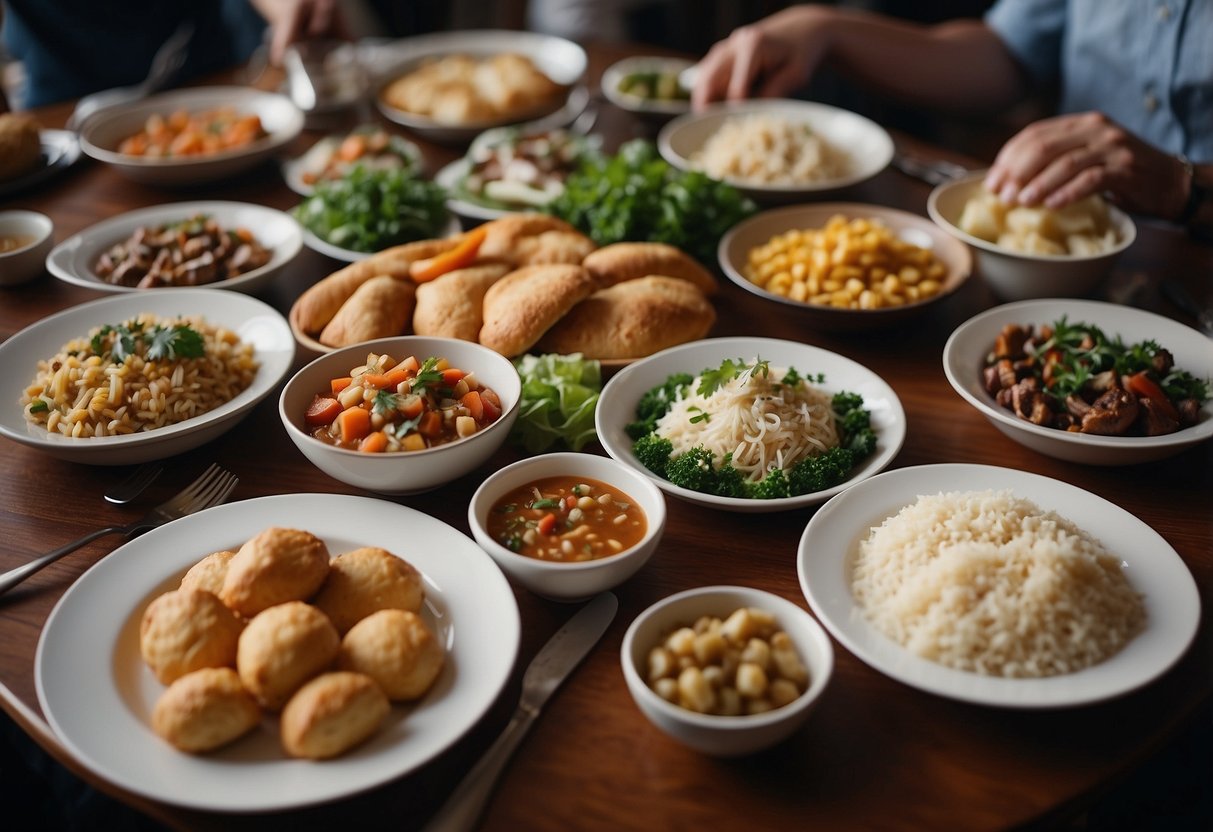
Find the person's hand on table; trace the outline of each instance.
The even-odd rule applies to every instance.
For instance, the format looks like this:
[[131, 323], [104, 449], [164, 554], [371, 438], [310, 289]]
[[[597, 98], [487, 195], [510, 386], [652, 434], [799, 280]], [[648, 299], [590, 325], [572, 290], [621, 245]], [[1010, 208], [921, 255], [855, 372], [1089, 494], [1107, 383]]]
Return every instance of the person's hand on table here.
[[726, 100], [734, 101], [754, 97], [779, 97], [789, 94], [808, 80], [825, 54], [824, 22], [827, 15], [815, 6], [799, 6], [784, 10], [748, 26], [739, 27], [727, 38], [715, 44], [699, 64], [692, 96], [693, 108], [698, 110], [715, 101]]
[[349, 39], [350, 34], [337, 0], [254, 0], [254, 5], [271, 27], [270, 60], [275, 65], [281, 65], [287, 48], [293, 44], [310, 38], [331, 37]]
[[1064, 115], [1037, 121], [1020, 131], [1001, 148], [985, 180], [986, 187], [1007, 203], [1061, 208], [1091, 194], [1104, 193], [1124, 210], [1169, 219], [1180, 214], [1187, 198], [1187, 171], [1177, 158], [1148, 144], [1099, 112]]

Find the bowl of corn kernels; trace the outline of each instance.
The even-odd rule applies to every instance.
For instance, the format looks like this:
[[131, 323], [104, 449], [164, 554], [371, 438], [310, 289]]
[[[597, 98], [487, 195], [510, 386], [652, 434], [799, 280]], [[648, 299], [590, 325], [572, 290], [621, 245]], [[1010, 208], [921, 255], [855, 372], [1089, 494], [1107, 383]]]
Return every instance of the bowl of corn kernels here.
[[735, 226], [722, 239], [717, 252], [722, 270], [735, 283], [760, 297], [802, 309], [818, 327], [841, 330], [874, 328], [906, 319], [957, 290], [968, 278], [973, 267], [970, 250], [926, 217], [882, 206], [857, 203], [824, 203], [778, 208], [762, 212]]

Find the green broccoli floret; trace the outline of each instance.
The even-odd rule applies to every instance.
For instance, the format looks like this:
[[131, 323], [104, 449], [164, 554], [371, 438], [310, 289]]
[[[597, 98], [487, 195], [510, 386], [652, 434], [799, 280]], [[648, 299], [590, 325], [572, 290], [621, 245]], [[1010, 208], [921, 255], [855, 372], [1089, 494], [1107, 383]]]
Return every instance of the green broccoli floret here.
[[877, 443], [876, 434], [869, 428], [864, 428], [854, 433], [849, 433], [846, 439], [845, 448], [853, 452], [856, 461], [870, 455], [875, 451]]
[[638, 439], [654, 431], [657, 422], [669, 409], [681, 390], [688, 389], [694, 378], [690, 374], [682, 373], [670, 376], [665, 383], [648, 391], [643, 395], [636, 408], [637, 421], [628, 424], [625, 430], [631, 438]]
[[847, 412], [842, 416], [841, 423], [842, 429], [848, 437], [870, 428], [870, 412], [861, 408], [857, 408]]
[[783, 469], [774, 468], [762, 480], [751, 485], [749, 489], [750, 497], [756, 499], [773, 499], [791, 496], [789, 480]]
[[704, 493], [714, 493], [717, 479], [717, 472], [712, 463], [715, 455], [701, 446], [697, 446], [670, 460], [666, 468], [666, 477], [673, 485]]
[[855, 393], [843, 391], [835, 394], [832, 399], [832, 408], [839, 417], [843, 417], [848, 413], [857, 409], [862, 409], [863, 403], [862, 396]]
[[646, 468], [662, 478], [666, 477], [666, 473], [673, 447], [670, 440], [660, 437], [656, 433], [651, 433], [638, 438], [633, 445], [633, 453], [638, 461]]
[[803, 459], [794, 465], [789, 475], [790, 490], [793, 495], [807, 494], [828, 489], [844, 481], [849, 477], [855, 457], [850, 449], [843, 447], [835, 447], [820, 455]]
[[713, 492], [719, 496], [743, 498], [747, 496], [746, 483], [744, 476], [732, 463], [732, 454], [730, 453], [725, 456], [716, 472], [716, 480]]

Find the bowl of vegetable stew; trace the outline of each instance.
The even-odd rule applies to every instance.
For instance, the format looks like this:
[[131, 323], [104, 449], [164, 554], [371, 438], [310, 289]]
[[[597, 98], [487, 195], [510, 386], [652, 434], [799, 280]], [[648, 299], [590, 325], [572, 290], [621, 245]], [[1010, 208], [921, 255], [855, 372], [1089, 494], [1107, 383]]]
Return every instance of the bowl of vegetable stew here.
[[560, 601], [579, 601], [616, 586], [633, 576], [651, 558], [663, 534], [666, 512], [663, 494], [645, 476], [609, 458], [586, 453], [553, 453], [521, 460], [494, 473], [480, 486], [469, 504], [468, 517], [474, 538], [511, 580], [544, 597]]
[[325, 354], [305, 366], [286, 383], [279, 400], [279, 415], [291, 439], [311, 462], [337, 480], [378, 493], [398, 495], [429, 491], [481, 467], [502, 445], [517, 417], [521, 390], [519, 376], [509, 360], [478, 344], [447, 338], [400, 336], [366, 342]]

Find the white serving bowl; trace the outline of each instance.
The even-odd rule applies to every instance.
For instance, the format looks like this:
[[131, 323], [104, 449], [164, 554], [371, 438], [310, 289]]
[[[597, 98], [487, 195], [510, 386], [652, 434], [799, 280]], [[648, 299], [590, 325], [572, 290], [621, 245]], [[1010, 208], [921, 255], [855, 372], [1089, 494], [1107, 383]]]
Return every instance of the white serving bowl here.
[[[608, 454], [649, 479], [669, 495], [713, 509], [749, 513], [784, 511], [805, 508], [822, 502], [846, 488], [884, 469], [892, 462], [906, 438], [906, 418], [901, 403], [892, 388], [872, 371], [841, 355], [797, 342], [751, 337], [705, 339], [666, 349], [622, 369], [603, 388], [595, 414], [596, 433]], [[677, 486], [647, 470], [633, 455], [633, 442], [625, 427], [636, 419], [635, 408], [643, 395], [677, 373], [696, 374], [708, 367], [717, 367], [725, 359], [753, 360], [756, 356], [770, 362], [773, 367], [794, 367], [804, 375], [823, 373], [826, 379], [819, 387], [832, 394], [846, 390], [860, 395], [871, 414], [871, 425], [877, 436], [877, 450], [858, 464], [846, 481], [828, 489], [798, 496], [772, 499], [734, 498], [702, 493]]]
[[661, 154], [669, 163], [682, 170], [698, 169], [692, 158], [723, 125], [731, 119], [760, 114], [804, 123], [827, 144], [850, 159], [845, 172], [840, 177], [799, 184], [761, 184], [738, 178], [724, 179], [759, 203], [787, 203], [820, 196], [867, 180], [884, 170], [892, 160], [894, 148], [892, 138], [880, 125], [855, 113], [820, 103], [782, 99], [758, 99], [740, 103], [716, 104], [701, 112], [679, 116], [664, 126], [658, 136], [658, 147]]
[[[134, 102], [104, 109], [86, 119], [80, 130], [81, 147], [87, 155], [111, 165], [133, 180], [159, 186], [181, 186], [221, 180], [249, 169], [266, 160], [299, 135], [303, 127], [303, 113], [285, 96], [251, 88], [233, 86], [189, 88], [171, 91]], [[119, 143], [143, 129], [149, 117], [155, 115], [166, 116], [178, 110], [196, 113], [225, 107], [233, 108], [241, 113], [258, 115], [268, 135], [244, 147], [212, 155], [180, 157], [140, 157], [118, 152]]]
[[0, 286], [13, 286], [31, 281], [44, 272], [47, 254], [53, 245], [53, 221], [43, 213], [25, 210], [0, 211], [0, 238], [14, 237], [30, 239], [19, 248], [0, 253]]
[[[375, 63], [391, 67], [380, 73], [376, 99], [380, 112], [388, 119], [407, 128], [422, 138], [441, 143], [460, 144], [471, 141], [477, 134], [488, 128], [540, 119], [545, 124], [557, 126], [571, 122], [588, 104], [588, 95], [581, 85], [588, 65], [588, 56], [581, 46], [563, 38], [532, 32], [505, 30], [475, 30], [432, 33], [402, 39], [377, 48]], [[569, 88], [569, 96], [558, 101], [551, 112], [522, 112], [516, 117], [462, 124], [449, 124], [391, 106], [382, 97], [384, 87], [420, 66], [424, 62], [456, 53], [481, 58], [501, 53], [520, 53], [531, 59], [537, 68], [555, 82]]]
[[1213, 436], [1213, 399], [1203, 404], [1198, 424], [1167, 435], [1148, 437], [1101, 436], [1041, 426], [1029, 422], [1000, 406], [983, 387], [981, 373], [985, 357], [1005, 324], [1033, 325], [1038, 328], [1066, 316], [1071, 324], [1084, 323], [1099, 327], [1110, 339], [1119, 335], [1126, 345], [1152, 339], [1173, 354], [1176, 368], [1188, 371], [1199, 379], [1213, 379], [1213, 342], [1198, 331], [1166, 317], [1135, 308], [1097, 301], [1040, 299], [1006, 304], [986, 311], [961, 324], [948, 339], [943, 350], [943, 370], [956, 392], [1009, 438], [1034, 451], [1066, 461], [1092, 465], [1130, 465], [1170, 457]]
[[979, 171], [934, 188], [928, 199], [928, 214], [939, 226], [974, 249], [978, 270], [997, 296], [1006, 301], [1055, 297], [1080, 297], [1089, 294], [1110, 271], [1115, 260], [1136, 239], [1136, 227], [1129, 215], [1109, 205], [1110, 218], [1118, 238], [1118, 244], [1106, 252], [1092, 256], [1026, 254], [1012, 251], [962, 231], [957, 225], [967, 202], [981, 192], [986, 171]]
[[[272, 257], [266, 265], [233, 278], [208, 284], [210, 288], [256, 293], [267, 287], [274, 279], [302, 250], [302, 233], [299, 224], [286, 213], [256, 204], [224, 201], [200, 201], [163, 204], [118, 215], [90, 227], [55, 246], [46, 259], [46, 267], [56, 277], [68, 283], [103, 292], [116, 293], [142, 292], [146, 290], [135, 287], [112, 284], [97, 276], [93, 268], [100, 257], [113, 246], [126, 240], [139, 228], [176, 223], [201, 214], [216, 220], [223, 229], [247, 228], [262, 246], [272, 251]], [[157, 287], [155, 291], [176, 291], [186, 287]]]
[[[666, 514], [664, 497], [648, 478], [613, 459], [586, 453], [552, 453], [522, 460], [495, 472], [478, 488], [469, 505], [468, 520], [475, 539], [511, 579], [538, 595], [561, 602], [582, 600], [619, 585], [638, 571], [652, 556], [663, 534]], [[636, 545], [618, 554], [585, 562], [555, 562], [524, 556], [503, 546], [489, 534], [487, 527], [492, 506], [506, 494], [535, 480], [565, 475], [594, 479], [612, 486], [628, 496], [643, 510], [647, 524], [646, 534]]]
[[[908, 212], [873, 204], [851, 203], [814, 203], [767, 210], [737, 224], [724, 235], [718, 247], [718, 259], [722, 270], [733, 282], [755, 295], [796, 309], [803, 315], [806, 322], [825, 329], [844, 331], [879, 328], [914, 316], [955, 291], [968, 279], [972, 269], [972, 257], [967, 247], [924, 217]], [[744, 271], [751, 249], [768, 243], [773, 236], [791, 231], [823, 228], [834, 215], [841, 215], [848, 220], [859, 218], [879, 221], [901, 239], [930, 251], [945, 265], [946, 273], [939, 293], [920, 302], [874, 309], [851, 309], [812, 304], [774, 293], [754, 283], [745, 276]]]
[[[804, 724], [829, 682], [833, 671], [833, 648], [824, 630], [808, 612], [782, 597], [760, 590], [737, 586], [710, 586], [687, 590], [668, 597], [643, 611], [630, 625], [621, 644], [621, 664], [629, 692], [644, 715], [666, 734], [696, 750], [719, 757], [739, 756], [756, 752], [786, 740]], [[758, 607], [773, 614], [780, 628], [788, 634], [809, 674], [808, 689], [788, 705], [764, 713], [740, 716], [726, 716], [697, 713], [665, 700], [647, 685], [646, 677], [648, 652], [675, 628], [692, 625], [700, 616], [711, 615], [722, 619], [740, 607]]]
[[[413, 336], [399, 336], [365, 342], [327, 353], [307, 364], [286, 383], [279, 399], [279, 415], [290, 438], [312, 463], [329, 475], [345, 483], [374, 492], [395, 495], [424, 492], [453, 481], [485, 463], [502, 446], [517, 416], [522, 383], [511, 361], [479, 344], [448, 338]], [[365, 363], [368, 353], [387, 354], [398, 361], [412, 354], [422, 361], [429, 356], [446, 358], [453, 366], [475, 374], [480, 383], [494, 390], [501, 399], [502, 414], [494, 423], [466, 438], [416, 452], [367, 453], [336, 447], [313, 437], [303, 418], [316, 393], [329, 390], [330, 380], [348, 375], [350, 370]]]
[[612, 104], [642, 117], [652, 120], [664, 120], [689, 112], [691, 108], [691, 100], [666, 100], [642, 97], [622, 90], [621, 85], [626, 78], [636, 73], [647, 72], [678, 75], [694, 65], [692, 61], [680, 58], [657, 56], [632, 56], [618, 61], [607, 68], [602, 75], [601, 92]]

